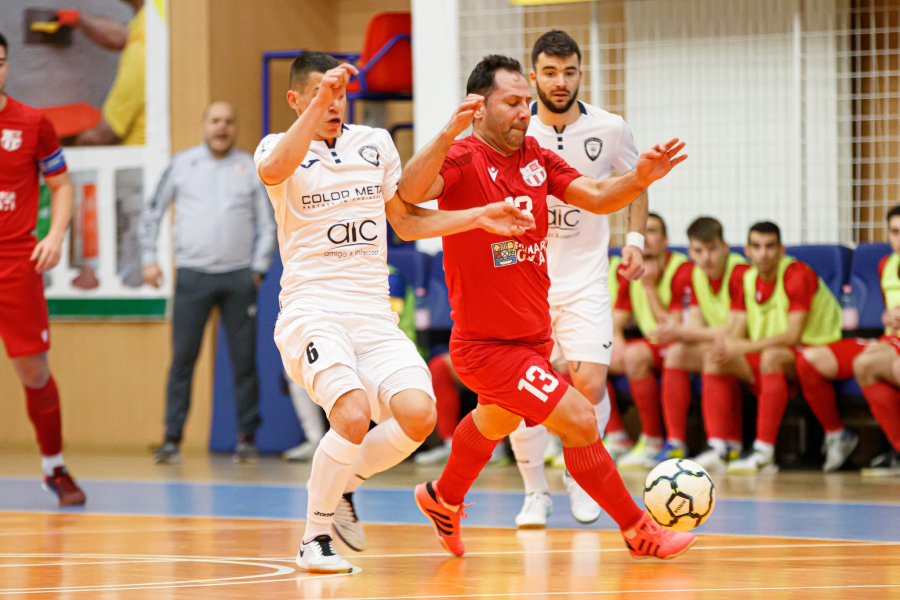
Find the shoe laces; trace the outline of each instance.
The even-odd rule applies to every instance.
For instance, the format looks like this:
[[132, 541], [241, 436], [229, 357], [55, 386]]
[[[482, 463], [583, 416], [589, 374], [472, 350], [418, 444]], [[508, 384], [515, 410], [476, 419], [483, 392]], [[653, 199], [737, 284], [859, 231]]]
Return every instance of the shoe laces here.
[[526, 512], [536, 508], [544, 494], [541, 492], [534, 491], [529, 493], [526, 497], [525, 508]]
[[331, 537], [324, 535], [319, 535], [309, 542], [310, 545], [315, 544], [318, 548], [322, 556], [334, 556], [337, 554], [333, 547], [333, 543]]

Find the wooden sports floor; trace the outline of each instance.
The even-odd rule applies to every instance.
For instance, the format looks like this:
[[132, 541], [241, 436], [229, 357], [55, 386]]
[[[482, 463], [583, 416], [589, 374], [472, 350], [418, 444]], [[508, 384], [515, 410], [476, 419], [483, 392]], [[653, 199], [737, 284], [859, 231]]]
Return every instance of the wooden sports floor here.
[[[357, 495], [358, 510], [366, 525], [369, 549], [356, 555], [338, 543], [340, 550], [360, 571], [350, 575], [317, 576], [299, 572], [292, 561], [302, 535], [308, 468], [264, 457], [257, 465], [234, 465], [228, 457], [186, 456], [182, 466], [154, 466], [148, 456], [69, 455], [70, 467], [89, 495], [85, 509], [56, 509], [52, 497], [40, 489], [35, 454], [0, 453], [0, 596], [27, 598], [151, 598], [155, 599], [248, 598], [256, 599], [531, 598], [900, 598], [900, 478], [868, 481], [853, 473], [786, 472], [775, 476], [738, 479], [721, 475], [716, 480], [720, 500], [710, 521], [699, 530], [701, 541], [683, 557], [668, 563], [632, 560], [607, 516], [588, 528], [573, 521], [557, 471], [547, 469], [554, 493], [554, 511], [546, 530], [517, 531], [512, 522], [522, 502], [515, 466], [488, 468], [467, 500], [476, 502], [463, 523], [468, 552], [465, 558], [452, 558], [443, 551], [412, 501], [412, 484], [437, 476], [440, 468], [406, 464], [373, 478]], [[627, 473], [628, 488], [637, 493], [643, 476]]]

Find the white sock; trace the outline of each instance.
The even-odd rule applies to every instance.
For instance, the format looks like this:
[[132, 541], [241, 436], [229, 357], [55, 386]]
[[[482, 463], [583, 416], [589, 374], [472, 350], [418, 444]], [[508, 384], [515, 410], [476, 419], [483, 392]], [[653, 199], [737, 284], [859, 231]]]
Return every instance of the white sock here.
[[395, 418], [390, 418], [377, 426], [367, 433], [360, 450], [352, 466], [351, 473], [344, 488], [344, 493], [352, 492], [367, 479], [377, 473], [382, 472], [400, 463], [413, 453], [422, 443], [409, 438]]
[[825, 433], [825, 440], [832, 443], [841, 439], [844, 434], [845, 430], [841, 429], [836, 431], [830, 432]]
[[774, 445], [757, 440], [753, 443], [753, 449], [761, 454], [765, 462], [771, 462], [774, 457]]
[[291, 398], [297, 415], [304, 433], [305, 440], [313, 443], [317, 443], [322, 439], [325, 434], [325, 415], [323, 409], [316, 404], [309, 396], [305, 389], [288, 377], [288, 385]]
[[62, 453], [51, 456], [41, 456], [42, 468], [44, 475], [49, 476], [53, 475], [54, 468], [66, 466], [65, 465]]
[[323, 436], [313, 457], [310, 479], [307, 484], [308, 494], [307, 523], [303, 538], [305, 544], [318, 535], [331, 535], [331, 528], [335, 511], [351, 471], [351, 467], [362, 447], [347, 440], [332, 429]]
[[715, 450], [719, 456], [724, 457], [728, 454], [728, 447], [724, 439], [718, 438], [709, 438], [707, 444], [708, 442], [709, 447]]
[[549, 493], [549, 487], [544, 471], [544, 453], [547, 441], [547, 430], [543, 425], [527, 428], [523, 419], [517, 429], [511, 433], [509, 437], [516, 460], [517, 465], [524, 481], [526, 493], [535, 491]]
[[604, 396], [598, 404], [593, 405], [598, 427], [600, 433], [600, 437], [603, 438], [605, 434], [606, 428], [610, 419], [611, 411], [610, 401], [606, 396], [604, 385]]

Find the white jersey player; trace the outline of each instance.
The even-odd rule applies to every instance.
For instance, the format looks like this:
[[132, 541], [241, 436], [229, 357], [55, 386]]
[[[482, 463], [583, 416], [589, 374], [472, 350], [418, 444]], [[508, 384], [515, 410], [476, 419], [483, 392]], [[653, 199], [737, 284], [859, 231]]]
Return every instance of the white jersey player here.
[[[551, 282], [549, 297], [554, 342], [553, 361], [565, 359], [575, 388], [594, 403], [601, 436], [610, 417], [610, 401], [606, 394], [606, 380], [613, 352], [614, 327], [608, 283], [609, 271], [608, 249], [610, 238], [608, 217], [585, 212], [551, 196], [548, 200], [550, 219], [548, 237], [548, 266]], [[580, 51], [576, 42], [564, 32], [556, 30], [546, 33], [536, 41], [532, 54], [533, 68], [530, 77], [539, 99], [532, 104], [532, 116], [527, 134], [536, 138], [541, 146], [557, 153], [582, 174], [595, 179], [607, 178], [615, 172], [622, 175], [633, 169], [639, 157], [630, 131], [623, 118], [576, 100], [581, 78]], [[526, 501], [516, 520], [518, 527], [543, 527], [553, 507], [543, 468], [547, 431], [543, 426], [528, 428], [523, 425], [509, 437], [526, 487]], [[623, 255], [623, 270], [626, 277], [636, 280], [643, 272], [643, 235], [648, 209], [646, 192], [626, 208], [627, 235]], [[600, 508], [565, 471], [562, 479], [570, 495], [573, 516], [581, 523], [591, 523], [600, 517]]]
[[[386, 217], [404, 240], [445, 235], [480, 227], [505, 235], [518, 235], [533, 226], [533, 218], [506, 204], [452, 212], [426, 210], [407, 204], [395, 193], [401, 170], [399, 157], [387, 131], [342, 123], [346, 84], [356, 69], [322, 53], [305, 52], [292, 63], [288, 102], [299, 117], [286, 133], [267, 136], [259, 145], [254, 159], [275, 210], [279, 243], [284, 269], [275, 337], [287, 373], [326, 411], [331, 427], [315, 451], [308, 488], [307, 524], [296, 562], [301, 568], [316, 572], [351, 572], [352, 566], [334, 551], [331, 534], [332, 527], [352, 550], [362, 551], [367, 543], [353, 504], [352, 491], [370, 476], [391, 467], [409, 456], [434, 428], [436, 413], [429, 371], [412, 342], [399, 328], [389, 303], [386, 234]], [[447, 127], [465, 129], [473, 111], [464, 104]], [[368, 432], [370, 419], [379, 424]]]

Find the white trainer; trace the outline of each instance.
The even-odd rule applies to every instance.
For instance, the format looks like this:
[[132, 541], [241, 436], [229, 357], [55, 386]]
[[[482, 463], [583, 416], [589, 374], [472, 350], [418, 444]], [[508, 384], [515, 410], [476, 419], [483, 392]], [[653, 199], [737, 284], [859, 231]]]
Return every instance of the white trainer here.
[[647, 436], [642, 435], [630, 451], [619, 459], [616, 463], [619, 469], [626, 470], [644, 470], [648, 468], [646, 465], [652, 463], [656, 456], [662, 449], [663, 444], [660, 442], [648, 442]]
[[722, 456], [719, 451], [709, 446], [705, 451], [690, 459], [705, 469], [709, 474], [720, 474], [725, 473], [728, 469], [728, 463], [725, 457]]
[[362, 524], [357, 517], [353, 501], [353, 492], [343, 494], [337, 505], [334, 516], [333, 525], [333, 529], [344, 543], [354, 551], [359, 552], [365, 550], [367, 544], [364, 530]]
[[842, 467], [857, 446], [859, 439], [856, 435], [844, 429], [840, 436], [831, 440], [826, 436], [822, 449], [825, 456], [825, 460], [822, 470], [827, 473], [836, 471]]
[[286, 451], [282, 455], [282, 459], [291, 462], [308, 462], [312, 459], [319, 444], [307, 441], [305, 441], [297, 446]]
[[572, 514], [577, 521], [583, 524], [589, 524], [594, 522], [600, 517], [601, 509], [599, 505], [586, 493], [569, 473], [567, 469], [563, 473], [563, 482], [569, 494]]
[[523, 529], [542, 529], [546, 527], [547, 518], [552, 514], [552, 500], [549, 494], [545, 492], [534, 491], [527, 494], [522, 509], [515, 519], [517, 527]]
[[549, 432], [547, 438], [547, 444], [545, 448], [544, 459], [545, 465], [549, 465], [552, 466], [557, 460], [562, 460], [563, 452], [562, 444], [559, 438], [555, 435]]
[[768, 457], [758, 450], [754, 449], [748, 456], [729, 462], [727, 470], [728, 474], [739, 475], [773, 474], [778, 472], [779, 468], [774, 461], [774, 456]]
[[315, 573], [350, 573], [353, 567], [334, 550], [331, 536], [322, 534], [314, 538], [308, 543], [301, 543], [296, 559], [296, 564], [303, 570]]
[[440, 464], [446, 461], [450, 456], [452, 445], [452, 440], [446, 440], [441, 444], [431, 449], [419, 452], [413, 456], [413, 460], [416, 465], [429, 465]]
[[613, 460], [616, 463], [633, 448], [633, 444], [627, 434], [621, 433], [623, 434], [609, 434], [603, 438], [602, 443]]

